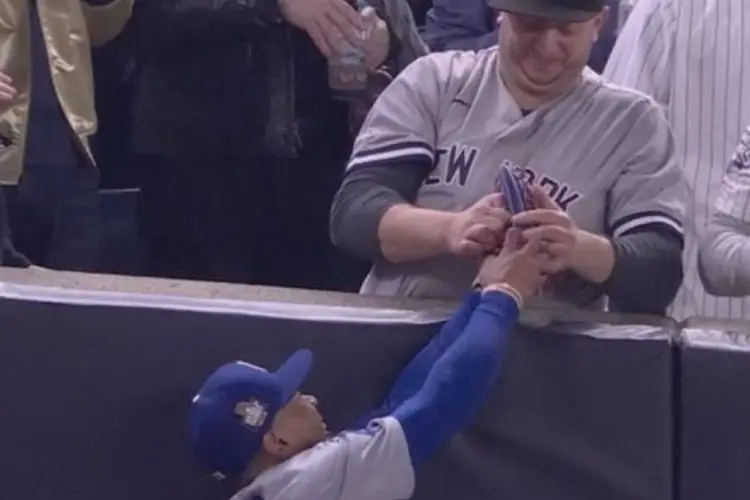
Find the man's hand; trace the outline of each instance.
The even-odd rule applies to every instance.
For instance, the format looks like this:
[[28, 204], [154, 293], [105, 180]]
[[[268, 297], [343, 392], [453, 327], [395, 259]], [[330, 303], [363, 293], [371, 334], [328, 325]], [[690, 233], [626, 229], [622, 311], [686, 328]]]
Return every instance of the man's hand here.
[[532, 198], [536, 209], [520, 213], [514, 216], [511, 221], [513, 225], [529, 228], [522, 231], [522, 240], [540, 240], [543, 249], [552, 258], [550, 272], [555, 273], [568, 269], [572, 264], [577, 245], [578, 231], [575, 223], [570, 216], [561, 209], [546, 193], [540, 186], [532, 186]]
[[342, 41], [342, 37], [353, 46], [360, 46], [362, 42], [362, 34], [364, 26], [358, 13], [345, 0], [279, 0], [279, 5], [282, 15], [287, 22], [307, 32], [321, 53], [328, 59], [334, 54]]
[[4, 73], [0, 71], [0, 102], [8, 102], [12, 101], [15, 97], [17, 93], [16, 88], [12, 85], [12, 81], [11, 77]]
[[364, 26], [368, 27], [368, 30], [364, 47], [366, 67], [371, 71], [377, 69], [387, 58], [390, 48], [390, 40], [389, 31], [386, 23], [378, 17], [374, 8], [368, 6], [362, 9], [361, 16]]
[[517, 228], [509, 228], [506, 233], [502, 249], [499, 253], [488, 255], [482, 262], [477, 279], [478, 283], [484, 286], [493, 284], [504, 283], [510, 286], [520, 293], [522, 298], [526, 300], [535, 295], [544, 282], [551, 262], [550, 257], [542, 251], [542, 242], [537, 235], [521, 246], [521, 230]]
[[462, 212], [457, 214], [449, 227], [447, 235], [447, 246], [451, 253], [460, 257], [470, 259], [476, 259], [496, 250], [503, 240], [506, 227], [510, 218], [509, 213], [503, 208], [500, 194], [491, 194], [481, 199], [469, 208]]

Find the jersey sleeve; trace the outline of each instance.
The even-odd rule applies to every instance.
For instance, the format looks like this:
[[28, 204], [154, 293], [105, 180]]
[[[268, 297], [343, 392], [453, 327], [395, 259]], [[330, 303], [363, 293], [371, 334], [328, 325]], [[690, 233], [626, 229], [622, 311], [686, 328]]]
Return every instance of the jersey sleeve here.
[[441, 53], [420, 58], [406, 68], [380, 95], [371, 109], [355, 141], [351, 158], [348, 164], [348, 169], [408, 163], [432, 167], [436, 142], [437, 117], [440, 106], [441, 92], [440, 66], [444, 58]]
[[236, 496], [236, 500], [252, 500], [259, 498], [270, 500], [405, 500], [412, 496], [415, 480], [407, 443], [399, 422], [391, 416], [371, 421], [365, 428], [342, 433], [300, 454], [264, 473], [249, 487]]
[[607, 202], [607, 231], [610, 236], [617, 237], [632, 232], [652, 229], [669, 231], [682, 240], [684, 236], [683, 226], [688, 196], [688, 184], [679, 162], [671, 129], [661, 108], [651, 100], [645, 100], [639, 103], [643, 111], [621, 143], [616, 154], [622, 165], [622, 170], [610, 190]]
[[670, 103], [671, 69], [673, 62], [672, 54], [677, 26], [677, 18], [673, 0], [639, 0], [635, 5], [620, 33], [603, 72], [604, 77], [616, 84], [638, 90], [653, 97], [664, 107]]
[[741, 135], [741, 140], [730, 161], [724, 176], [720, 192], [707, 228], [701, 238], [699, 263], [701, 277], [705, 287], [712, 294], [723, 296], [745, 296], [750, 294], [750, 126]]
[[343, 436], [347, 444], [346, 449], [347, 458], [345, 479], [339, 500], [381, 500], [385, 499], [406, 500], [412, 496], [415, 484], [415, 477], [407, 443], [401, 424], [394, 418], [389, 416], [381, 419], [372, 420], [364, 430], [347, 432]]

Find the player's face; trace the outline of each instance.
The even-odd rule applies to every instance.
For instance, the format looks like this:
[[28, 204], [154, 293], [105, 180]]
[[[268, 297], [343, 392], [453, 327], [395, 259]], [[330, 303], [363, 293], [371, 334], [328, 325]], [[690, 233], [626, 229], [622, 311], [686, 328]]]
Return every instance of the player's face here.
[[503, 58], [504, 70], [522, 90], [535, 94], [550, 94], [564, 90], [578, 77], [588, 61], [591, 49], [608, 14], [607, 9], [590, 20], [582, 22], [560, 22], [537, 17], [503, 12], [497, 19], [500, 24], [499, 45]]
[[284, 458], [290, 457], [314, 445], [324, 439], [327, 433], [327, 428], [317, 407], [317, 399], [312, 396], [298, 393], [278, 412], [274, 419], [271, 430], [273, 434], [282, 445], [277, 453]]

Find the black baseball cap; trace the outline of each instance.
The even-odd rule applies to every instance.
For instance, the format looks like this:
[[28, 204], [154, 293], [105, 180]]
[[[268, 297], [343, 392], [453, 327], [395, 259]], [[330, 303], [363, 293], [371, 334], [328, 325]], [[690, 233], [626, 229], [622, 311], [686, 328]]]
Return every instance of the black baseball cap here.
[[606, 4], [606, 0], [488, 0], [489, 6], [495, 10], [528, 15], [549, 19], [562, 21], [579, 22], [589, 20], [597, 14], [602, 11]]

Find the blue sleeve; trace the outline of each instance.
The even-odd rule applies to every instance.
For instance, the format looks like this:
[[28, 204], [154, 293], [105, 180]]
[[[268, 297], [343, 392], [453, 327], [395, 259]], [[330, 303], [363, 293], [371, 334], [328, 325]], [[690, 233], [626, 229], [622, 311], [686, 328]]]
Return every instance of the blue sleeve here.
[[484, 294], [463, 332], [434, 365], [420, 391], [391, 413], [400, 422], [407, 442], [412, 463], [416, 468], [439, 447], [472, 422], [496, 381], [499, 375], [509, 334], [518, 317], [518, 309], [512, 298], [500, 292], [492, 292]]
[[486, 5], [486, 0], [434, 0], [432, 9], [427, 14], [423, 38], [432, 51], [457, 50], [476, 50], [489, 47], [497, 43], [497, 32], [494, 25], [494, 14]]
[[468, 294], [457, 311], [452, 315], [439, 331], [415, 356], [400, 373], [384, 402], [380, 407], [359, 419], [352, 429], [365, 427], [372, 419], [386, 416], [420, 390], [424, 384], [432, 367], [460, 335], [468, 323], [474, 310], [480, 302], [481, 292], [473, 292]]

